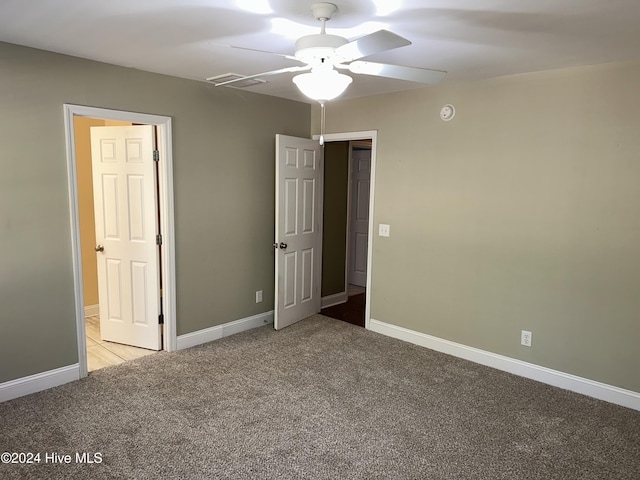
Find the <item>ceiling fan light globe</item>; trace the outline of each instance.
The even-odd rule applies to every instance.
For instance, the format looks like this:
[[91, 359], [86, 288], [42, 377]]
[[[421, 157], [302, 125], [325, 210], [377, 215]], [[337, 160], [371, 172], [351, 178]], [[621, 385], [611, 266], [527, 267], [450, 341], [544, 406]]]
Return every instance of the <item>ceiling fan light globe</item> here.
[[308, 97], [319, 102], [323, 102], [335, 99], [343, 93], [352, 81], [351, 77], [347, 75], [341, 74], [334, 70], [328, 71], [314, 72], [297, 75], [292, 79], [302, 93]]

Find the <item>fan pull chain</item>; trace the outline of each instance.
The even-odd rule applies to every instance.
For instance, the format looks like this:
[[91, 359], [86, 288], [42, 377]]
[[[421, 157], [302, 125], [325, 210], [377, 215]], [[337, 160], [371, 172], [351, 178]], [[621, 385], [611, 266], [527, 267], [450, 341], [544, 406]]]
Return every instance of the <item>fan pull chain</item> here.
[[321, 119], [320, 134], [319, 143], [322, 147], [324, 144], [325, 122], [325, 104], [324, 102], [320, 102], [321, 108]]

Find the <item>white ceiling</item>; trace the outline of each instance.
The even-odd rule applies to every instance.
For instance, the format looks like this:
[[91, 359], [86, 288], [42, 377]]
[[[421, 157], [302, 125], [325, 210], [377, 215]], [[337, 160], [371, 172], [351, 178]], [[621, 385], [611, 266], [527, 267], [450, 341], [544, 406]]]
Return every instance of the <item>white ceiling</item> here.
[[[281, 56], [229, 48], [223, 44], [293, 55], [295, 39], [305, 34], [319, 33], [319, 23], [311, 14], [311, 0], [0, 0], [0, 40], [134, 68], [202, 81], [207, 77], [231, 72], [248, 75], [298, 64]], [[353, 39], [384, 27], [411, 40], [412, 45], [369, 57], [370, 61], [448, 71], [446, 83], [573, 66], [640, 59], [640, 0], [333, 0], [340, 10], [328, 24], [326, 31]], [[353, 74], [354, 81], [342, 98], [348, 98], [425, 87], [421, 84]], [[265, 77], [268, 83], [246, 89], [255, 92], [306, 101], [291, 81], [293, 74]]]

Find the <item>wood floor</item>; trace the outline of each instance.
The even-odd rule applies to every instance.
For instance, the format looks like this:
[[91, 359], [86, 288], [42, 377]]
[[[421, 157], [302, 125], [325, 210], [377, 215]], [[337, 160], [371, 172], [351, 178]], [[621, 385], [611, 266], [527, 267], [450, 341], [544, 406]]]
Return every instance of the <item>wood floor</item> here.
[[321, 310], [321, 314], [359, 326], [364, 327], [365, 325], [365, 288], [349, 286], [349, 292], [348, 301], [345, 303], [326, 308]]
[[85, 319], [88, 371], [91, 372], [109, 366], [115, 365], [144, 356], [156, 353], [156, 351], [106, 341], [102, 341], [100, 333], [100, 321], [99, 316], [92, 316]]

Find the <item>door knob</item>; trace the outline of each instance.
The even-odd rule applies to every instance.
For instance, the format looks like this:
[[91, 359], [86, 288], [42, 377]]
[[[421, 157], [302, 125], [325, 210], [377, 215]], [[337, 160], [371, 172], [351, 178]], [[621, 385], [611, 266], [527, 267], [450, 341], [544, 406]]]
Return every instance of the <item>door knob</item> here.
[[283, 250], [287, 248], [288, 245], [285, 243], [281, 242], [279, 246], [281, 250], [282, 248]]
[[104, 246], [100, 244], [98, 244], [97, 246], [96, 244], [95, 251], [98, 252], [104, 252]]

